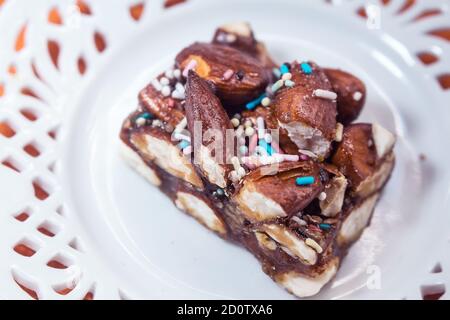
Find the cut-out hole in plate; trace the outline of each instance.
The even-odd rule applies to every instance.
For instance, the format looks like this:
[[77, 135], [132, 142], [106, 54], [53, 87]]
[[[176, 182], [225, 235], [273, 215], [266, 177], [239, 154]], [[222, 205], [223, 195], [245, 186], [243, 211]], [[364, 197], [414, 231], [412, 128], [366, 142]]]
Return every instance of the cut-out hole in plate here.
[[425, 285], [421, 286], [421, 292], [423, 300], [438, 300], [445, 294], [446, 290], [445, 285], [443, 284], [435, 284], [431, 285]]
[[84, 250], [82, 245], [79, 239], [75, 238], [73, 239], [69, 242], [69, 246], [73, 249], [79, 251], [79, 252], [83, 252]]
[[39, 232], [49, 237], [53, 237], [59, 232], [60, 228], [60, 227], [53, 223], [49, 221], [42, 223], [37, 229]]
[[39, 117], [38, 112], [35, 110], [31, 108], [22, 108], [20, 111], [20, 112], [23, 116], [24, 117], [28, 120], [32, 122], [36, 121]]
[[17, 35], [14, 47], [15, 51], [19, 52], [20, 51], [25, 47], [26, 37], [27, 26], [28, 25], [24, 24], [19, 31]]
[[27, 209], [21, 211], [13, 215], [13, 216], [16, 220], [20, 222], [24, 222], [30, 217], [32, 212], [31, 209], [27, 208]]
[[94, 41], [97, 51], [101, 53], [106, 49], [106, 41], [103, 34], [97, 31], [94, 34]]
[[57, 7], [54, 7], [49, 11], [48, 16], [48, 22], [52, 24], [59, 25], [61, 25], [63, 22], [61, 16]]
[[442, 89], [446, 90], [450, 89], [450, 74], [443, 74], [439, 76], [438, 77], [437, 79], [442, 88]]
[[48, 131], [48, 136], [54, 140], [56, 140], [57, 136], [57, 129], [51, 129], [53, 130]]
[[436, 265], [432, 268], [431, 273], [441, 273], [443, 269], [442, 268], [442, 267], [440, 263], [436, 263]]
[[427, 51], [425, 51], [417, 54], [417, 56], [421, 61], [422, 63], [426, 65], [430, 65], [438, 61], [439, 61], [439, 57], [435, 54], [431, 52]]
[[35, 300], [39, 300], [38, 289], [37, 285], [32, 281], [16, 270], [12, 270], [11, 273], [13, 279], [20, 289], [24, 291], [30, 297]]
[[2, 121], [0, 121], [0, 134], [7, 138], [11, 138], [16, 135], [16, 131], [10, 122], [6, 120]]
[[7, 167], [17, 172], [21, 172], [23, 170], [23, 166], [17, 161], [13, 158], [11, 157], [9, 157], [7, 158], [1, 162], [3, 166]]
[[80, 56], [78, 59], [77, 64], [79, 73], [82, 75], [84, 75], [86, 71], [87, 67], [87, 64], [85, 59], [83, 58], [85, 57]]
[[66, 269], [72, 265], [73, 265], [73, 260], [62, 254], [58, 254], [50, 260], [47, 264], [47, 266], [48, 266], [55, 269]]
[[164, 6], [165, 8], [169, 8], [182, 3], [186, 2], [186, 0], [165, 0], [164, 2]]
[[36, 179], [33, 181], [33, 185], [35, 196], [36, 198], [42, 201], [48, 198], [50, 194], [49, 186], [46, 184], [40, 179]]
[[43, 100], [41, 98], [32, 88], [28, 87], [24, 87], [21, 89], [21, 93], [26, 96], [28, 96], [39, 100]]
[[95, 283], [91, 288], [86, 294], [83, 298], [83, 300], [94, 300], [95, 294], [95, 286], [96, 288]]
[[143, 12], [145, 3], [141, 2], [133, 5], [129, 8], [130, 15], [135, 21], [139, 21]]
[[23, 149], [28, 155], [34, 158], [38, 157], [41, 153], [40, 148], [36, 142], [31, 142], [24, 146]]
[[61, 295], [66, 295], [73, 291], [77, 286], [80, 280], [79, 275], [76, 271], [71, 277], [73, 278], [67, 280], [62, 283], [54, 285], [52, 287], [55, 292]]
[[35, 242], [25, 238], [16, 244], [13, 248], [14, 251], [19, 254], [25, 257], [32, 257], [39, 249], [39, 245]]
[[59, 58], [60, 48], [58, 42], [57, 42], [54, 40], [48, 40], [47, 44], [48, 52], [50, 56], [52, 62], [56, 69], [59, 69]]
[[92, 14], [91, 10], [89, 6], [86, 2], [81, 0], [77, 0], [76, 2], [76, 6], [77, 6], [80, 12], [81, 13], [85, 15], [90, 15]]

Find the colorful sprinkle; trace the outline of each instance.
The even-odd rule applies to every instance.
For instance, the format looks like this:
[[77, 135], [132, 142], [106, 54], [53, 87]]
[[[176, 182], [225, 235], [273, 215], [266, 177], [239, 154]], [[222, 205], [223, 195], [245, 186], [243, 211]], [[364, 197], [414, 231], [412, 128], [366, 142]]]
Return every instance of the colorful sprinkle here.
[[264, 151], [268, 152], [266, 153], [271, 156], [273, 154], [273, 150], [271, 146], [263, 139], [260, 139], [259, 142], [259, 146], [260, 146], [266, 150]]
[[239, 151], [241, 155], [246, 156], [248, 152], [248, 147], [244, 145], [243, 145], [239, 147]]
[[152, 114], [148, 112], [145, 112], [141, 114], [138, 116], [147, 120], [152, 119], [153, 117], [153, 115]]
[[325, 192], [321, 192], [318, 197], [318, 198], [320, 201], [324, 201], [327, 197], [327, 194]]
[[164, 85], [161, 91], [162, 95], [166, 97], [170, 96], [171, 94], [171, 89], [167, 84], [165, 87]]
[[169, 70], [166, 70], [164, 74], [168, 79], [172, 79], [174, 76], [174, 71], [171, 69], [167, 69]]
[[278, 143], [278, 142], [273, 139], [272, 138], [271, 145], [273, 149], [274, 149], [276, 153], [281, 154], [285, 153], [281, 150], [281, 149]]
[[178, 79], [181, 77], [181, 70], [179, 69], [175, 69], [173, 72], [174, 77]]
[[283, 80], [279, 80], [273, 84], [271, 88], [271, 91], [274, 93], [278, 90], [284, 85], [284, 81]]
[[337, 96], [338, 95], [334, 92], [327, 90], [320, 89], [316, 89], [315, 91], [314, 89], [313, 95], [320, 98], [331, 100], [336, 100]]
[[258, 136], [260, 139], [264, 139], [265, 130], [265, 126], [264, 119], [265, 118], [259, 117], [256, 119], [257, 123], [257, 130]]
[[151, 82], [152, 86], [158, 91], [161, 91], [163, 87], [162, 86], [158, 80], [157, 79], [153, 79]]
[[321, 223], [320, 225], [319, 223], [319, 228], [326, 231], [327, 230], [331, 229], [331, 225], [326, 223]]
[[363, 96], [361, 92], [358, 91], [353, 94], [353, 99], [356, 101], [360, 101], [362, 97]]
[[313, 176], [306, 176], [302, 177], [297, 177], [296, 179], [296, 183], [298, 186], [302, 186], [309, 185], [313, 184], [315, 180]]
[[260, 104], [262, 100], [266, 97], [266, 95], [265, 93], [261, 95], [261, 96], [254, 100], [246, 104], [246, 108], [249, 110], [251, 110], [253, 109]]
[[255, 131], [253, 127], [247, 127], [245, 130], [245, 136], [248, 136], [249, 137], [254, 135]]
[[188, 141], [184, 140], [182, 140], [178, 145], [178, 146], [180, 149], [184, 149], [190, 145], [190, 143]]
[[232, 118], [231, 121], [231, 125], [232, 123], [233, 127], [237, 128], [240, 124], [240, 123], [239, 119], [235, 118]]
[[174, 132], [173, 137], [176, 140], [185, 140], [190, 142], [191, 141], [190, 137], [184, 134], [182, 134], [178, 132]]
[[285, 80], [284, 84], [287, 88], [288, 87], [292, 88], [295, 84], [293, 81], [289, 80]]
[[[255, 134], [253, 134], [251, 137], [249, 145], [249, 154], [253, 154], [255, 150], [258, 143], [258, 136]], [[252, 127], [253, 132], [254, 133], [254, 129]]]
[[333, 139], [337, 142], [341, 142], [343, 137], [343, 130], [344, 128], [342, 124], [338, 122], [336, 126], [335, 135], [335, 139]]
[[166, 77], [162, 77], [160, 80], [160, 84], [163, 86], [165, 86], [169, 85], [170, 82], [168, 78]]
[[141, 126], [145, 125], [147, 121], [146, 119], [140, 117], [135, 120], [136, 125], [140, 127]]
[[311, 75], [313, 71], [311, 66], [308, 63], [304, 62], [302, 63], [301, 64], [301, 68], [303, 73], [309, 75], [310, 73]]
[[232, 69], [228, 69], [224, 72], [223, 76], [223, 80], [227, 81], [231, 79], [234, 74], [234, 71]]
[[183, 149], [183, 154], [188, 155], [192, 153], [192, 146], [190, 145], [186, 147]]
[[277, 68], [273, 68], [273, 74], [278, 78], [280, 78], [281, 74], [280, 70]]
[[179, 100], [184, 100], [185, 98], [185, 93], [183, 92], [177, 91], [179, 90], [174, 90], [171, 95], [172, 98]]
[[280, 70], [281, 74], [282, 75], [289, 72], [289, 67], [285, 64], [284, 64], [280, 66]]

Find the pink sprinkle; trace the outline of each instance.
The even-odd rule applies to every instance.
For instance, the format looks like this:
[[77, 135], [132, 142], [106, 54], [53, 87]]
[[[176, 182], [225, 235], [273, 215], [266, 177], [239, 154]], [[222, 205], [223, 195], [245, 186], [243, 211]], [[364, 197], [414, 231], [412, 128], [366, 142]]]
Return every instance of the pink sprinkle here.
[[302, 154], [301, 153], [300, 158], [302, 161], [306, 161], [309, 160], [309, 156]]
[[230, 80], [234, 73], [234, 71], [230, 69], [228, 69], [224, 72], [223, 76], [223, 80], [227, 81]]
[[271, 144], [272, 148], [276, 151], [276, 153], [282, 154], [284, 153], [281, 149], [278, 143], [274, 140], [272, 140]]
[[173, 99], [169, 98], [168, 101], [168, 103], [169, 107], [173, 108], [175, 105], [175, 101]]
[[189, 70], [194, 69], [197, 65], [197, 61], [195, 60], [190, 60], [189, 62], [183, 71], [183, 73], [182, 73], [184, 77], [187, 77], [188, 75]]
[[254, 153], [255, 150], [258, 143], [258, 135], [256, 133], [251, 137], [249, 145], [249, 153], [250, 155]]
[[183, 154], [187, 155], [191, 154], [192, 150], [192, 146], [187, 146], [187, 147], [183, 149]]

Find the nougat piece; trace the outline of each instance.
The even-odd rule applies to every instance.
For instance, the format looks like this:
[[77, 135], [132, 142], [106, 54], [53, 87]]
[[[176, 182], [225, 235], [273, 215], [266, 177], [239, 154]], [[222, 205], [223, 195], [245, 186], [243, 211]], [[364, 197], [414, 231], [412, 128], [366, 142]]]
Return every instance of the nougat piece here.
[[384, 128], [377, 124], [360, 123], [347, 126], [344, 130], [342, 141], [337, 146], [336, 151], [332, 158], [332, 163], [337, 166], [349, 181], [349, 186], [354, 196], [365, 198], [380, 189], [385, 183], [390, 175], [394, 165], [394, 156], [393, 149], [395, 142], [395, 136]]

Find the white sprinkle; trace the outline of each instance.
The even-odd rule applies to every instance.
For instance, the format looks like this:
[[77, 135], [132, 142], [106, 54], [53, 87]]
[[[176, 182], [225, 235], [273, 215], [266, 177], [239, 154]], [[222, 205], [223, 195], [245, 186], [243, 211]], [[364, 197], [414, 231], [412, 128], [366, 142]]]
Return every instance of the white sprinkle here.
[[226, 41], [230, 43], [236, 41], [237, 38], [236, 35], [232, 34], [227, 34], [226, 37]]
[[289, 72], [286, 73], [282, 75], [282, 80], [291, 80], [292, 76], [293, 75]]
[[161, 91], [162, 89], [162, 87], [160, 83], [157, 79], [153, 79], [151, 82], [152, 86], [158, 91]]
[[297, 216], [294, 216], [290, 219], [296, 222], [301, 226], [303, 226], [307, 225], [307, 222], [303, 220]]
[[254, 126], [253, 125], [252, 120], [251, 122], [248, 118], [244, 123], [244, 127], [246, 128]]
[[288, 161], [293, 162], [299, 161], [299, 157], [298, 155], [286, 154], [274, 154], [273, 156], [279, 160], [278, 162]]
[[188, 146], [187, 147], [183, 149], [183, 154], [188, 155], [192, 153], [192, 146], [190, 145]]
[[269, 106], [271, 102], [270, 98], [266, 97], [264, 97], [261, 102], [261, 103], [264, 107], [268, 107]]
[[163, 76], [160, 80], [160, 84], [163, 86], [165, 86], [169, 85], [170, 82], [168, 78], [164, 77]]
[[362, 97], [362, 93], [358, 91], [353, 94], [353, 99], [356, 101], [360, 101]]
[[245, 169], [241, 166], [237, 171], [238, 174], [241, 178], [246, 175], [246, 173]]
[[325, 192], [321, 192], [318, 197], [318, 198], [320, 201], [324, 201], [327, 197], [326, 193]]
[[155, 127], [160, 127], [162, 126], [162, 122], [158, 119], [154, 120], [153, 119], [152, 126]]
[[297, 150], [299, 151], [299, 153], [303, 154], [312, 158], [317, 158], [317, 155], [312, 152], [308, 150], [302, 149]]
[[336, 100], [337, 96], [338, 95], [334, 92], [326, 90], [320, 89], [316, 89], [315, 91], [314, 89], [313, 95], [320, 98], [331, 100]]
[[234, 170], [230, 172], [230, 179], [233, 180], [231, 181], [235, 183], [239, 181], [240, 179], [239, 175], [238, 174], [235, 170]]
[[314, 240], [310, 238], [308, 238], [305, 240], [305, 244], [314, 249], [317, 253], [321, 254], [323, 251], [322, 247]]
[[170, 96], [171, 94], [171, 88], [168, 86], [164, 86], [161, 91], [162, 95], [166, 97]]
[[145, 125], [146, 123], [146, 119], [142, 117], [138, 117], [140, 118], [137, 118], [135, 122], [136, 122], [137, 126], [140, 126], [138, 127]]
[[165, 75], [168, 79], [172, 79], [174, 76], [173, 71], [174, 70], [170, 69], [165, 71]]
[[183, 92], [178, 91], [180, 90], [174, 90], [171, 95], [172, 97], [172, 98], [180, 100], [184, 100], [185, 98], [185, 93]]
[[185, 140], [190, 142], [191, 140], [189, 136], [176, 132], [173, 134], [173, 138], [178, 141], [181, 140]]
[[343, 135], [343, 130], [344, 128], [342, 124], [338, 122], [336, 126], [335, 139], [335, 141], [340, 142], [342, 141]]
[[240, 145], [244, 145], [246, 141], [244, 137], [240, 137], [238, 142], [239, 142]]
[[271, 143], [272, 141], [272, 137], [270, 133], [266, 133], [264, 136], [264, 140], [268, 143]]
[[178, 79], [181, 77], [181, 73], [180, 69], [175, 69], [173, 72], [174, 77]]
[[178, 82], [177, 82], [175, 86], [176, 90], [180, 92], [181, 93], [185, 93], [185, 88], [182, 83]]
[[241, 146], [240, 146], [239, 150], [240, 154], [244, 156], [246, 155], [248, 151], [248, 147], [244, 145], [243, 145]]
[[189, 70], [194, 69], [197, 65], [197, 61], [192, 59], [192, 60], [189, 61], [189, 62], [184, 69], [182, 74], [183, 74], [184, 77], [187, 77], [188, 75]]
[[241, 115], [238, 113], [237, 113], [232, 117], [239, 119], [241, 119]]
[[255, 132], [254, 128], [252, 127], [247, 127], [245, 130], [245, 135], [250, 137], [251, 135], [252, 137]]
[[234, 169], [237, 171], [238, 171], [241, 166], [239, 160], [235, 155], [234, 157], [233, 157], [230, 159], [232, 164], [233, 164]]
[[236, 128], [237, 127], [241, 124], [240, 123], [239, 119], [235, 118], [233, 118], [232, 117], [231, 122], [233, 126], [234, 127]]
[[284, 83], [285, 86], [291, 88], [295, 86], [295, 82], [294, 82], [290, 80], [286, 80]]
[[263, 138], [265, 133], [265, 126], [264, 119], [262, 117], [258, 117], [257, 119], [258, 135], [259, 138]]

